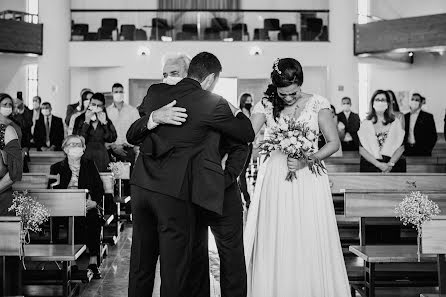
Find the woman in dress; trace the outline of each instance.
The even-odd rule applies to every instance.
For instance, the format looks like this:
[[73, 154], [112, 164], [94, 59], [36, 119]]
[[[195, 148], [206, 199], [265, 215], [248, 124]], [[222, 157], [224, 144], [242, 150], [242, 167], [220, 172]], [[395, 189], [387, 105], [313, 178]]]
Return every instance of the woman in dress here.
[[86, 158], [94, 161], [100, 173], [101, 172], [106, 172], [111, 159], [106, 148], [105, 143], [112, 143], [116, 141], [117, 135], [115, 128], [107, 116], [105, 108], [105, 96], [101, 93], [95, 93], [92, 97], [88, 108], [86, 112], [78, 117], [75, 122], [75, 128], [73, 133], [84, 137], [86, 142], [86, 148], [84, 156]]
[[8, 94], [0, 93], [0, 150], [1, 154], [0, 167], [0, 216], [11, 215], [15, 214], [8, 212], [8, 208], [11, 206], [13, 198], [12, 191], [12, 184], [16, 181], [20, 181], [22, 176], [23, 168], [22, 150], [21, 149], [19, 136], [20, 128], [9, 118], [13, 110], [13, 100]]
[[[288, 297], [302, 296], [309, 297], [346, 297], [351, 295], [336, 220], [328, 177], [326, 174], [318, 175], [313, 174], [310, 168], [339, 150], [340, 142], [328, 100], [320, 96], [302, 92], [303, 72], [299, 62], [291, 57], [275, 61], [271, 76], [272, 82], [278, 91], [273, 100], [272, 108], [266, 108], [260, 103], [255, 106], [252, 115], [253, 131], [258, 132], [262, 126], [266, 124], [265, 138], [269, 134], [268, 130], [281, 123], [284, 116], [293, 117], [298, 121], [307, 125], [317, 133], [321, 130], [327, 143], [318, 150], [316, 136], [312, 144], [315, 152], [310, 158], [309, 164], [288, 157], [282, 152], [274, 151], [268, 159], [260, 165], [258, 177], [246, 224], [244, 241], [248, 278], [248, 297], [269, 297], [273, 296]], [[297, 178], [292, 181], [285, 180], [289, 169], [296, 172]]]
[[405, 132], [399, 119], [394, 115], [392, 102], [388, 92], [381, 90], [377, 90], [373, 95], [370, 101], [369, 112], [366, 119], [361, 124], [358, 134], [360, 142], [359, 152], [361, 156], [360, 165], [360, 172], [381, 172], [385, 173], [392, 172], [406, 172], [406, 163], [404, 158], [401, 158], [404, 151], [404, 144], [403, 144]]
[[[85, 217], [75, 217], [75, 243], [86, 244], [89, 251], [90, 258], [88, 267], [93, 273], [93, 278], [97, 279], [101, 278], [101, 274], [97, 264], [97, 261], [100, 250], [101, 223], [99, 205], [102, 205], [102, 201], [104, 193], [103, 184], [98, 171], [93, 161], [83, 158], [85, 147], [85, 142], [83, 138], [77, 135], [70, 135], [62, 142], [62, 148], [66, 155], [64, 160], [52, 165], [50, 171], [50, 175], [60, 175], [60, 183], [53, 188], [58, 189], [86, 189], [90, 192], [87, 200], [86, 207], [87, 212]], [[76, 262], [72, 264], [76, 265], [72, 271], [78, 269]], [[55, 180], [50, 180], [50, 185]]]

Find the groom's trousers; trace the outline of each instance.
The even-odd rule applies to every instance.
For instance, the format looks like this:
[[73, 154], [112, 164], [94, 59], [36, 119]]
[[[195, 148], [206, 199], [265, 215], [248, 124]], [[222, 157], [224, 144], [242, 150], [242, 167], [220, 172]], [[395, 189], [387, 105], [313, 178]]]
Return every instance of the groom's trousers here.
[[191, 296], [196, 297], [208, 297], [210, 292], [209, 273], [208, 246], [208, 226], [209, 226], [215, 238], [216, 243], [220, 259], [220, 285], [222, 297], [246, 297], [247, 291], [247, 281], [243, 240], [243, 209], [241, 197], [237, 182], [226, 188], [222, 215], [202, 209], [197, 210], [198, 220], [194, 242], [194, 247], [192, 263], [192, 269], [188, 283], [189, 290], [192, 292]]
[[[157, 260], [159, 255], [161, 268], [161, 297], [189, 297], [190, 295], [186, 287], [187, 276], [190, 270], [192, 250], [192, 241], [195, 224], [195, 214], [193, 205], [190, 201], [177, 199], [133, 185], [131, 187], [133, 223], [132, 246], [131, 250], [128, 297], [152, 297]], [[184, 195], [189, 195], [187, 184], [184, 188]]]

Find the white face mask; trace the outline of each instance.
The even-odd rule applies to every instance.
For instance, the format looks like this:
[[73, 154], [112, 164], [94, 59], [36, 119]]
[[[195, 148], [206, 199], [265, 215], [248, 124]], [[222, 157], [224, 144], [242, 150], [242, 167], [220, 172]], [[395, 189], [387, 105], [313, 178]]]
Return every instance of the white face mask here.
[[175, 85], [183, 79], [182, 77], [177, 77], [169, 76], [163, 79], [163, 83], [165, 83], [171, 85]]
[[343, 107], [343, 111], [348, 112], [351, 110], [351, 105], [347, 104], [343, 104], [342, 107]]
[[69, 147], [66, 152], [69, 157], [74, 159], [78, 159], [82, 157], [84, 153], [84, 149], [80, 147]]
[[7, 117], [11, 115], [13, 110], [12, 107], [0, 107], [0, 112], [3, 116]]
[[376, 112], [382, 112], [386, 111], [388, 107], [388, 103], [386, 102], [374, 102], [373, 107], [374, 108]]
[[409, 102], [409, 106], [412, 111], [413, 111], [417, 110], [420, 106], [420, 102], [412, 100], [410, 101]]
[[91, 106], [90, 105], [89, 110], [95, 113], [98, 113], [102, 111], [102, 108], [97, 106]]
[[124, 101], [124, 94], [122, 93], [113, 93], [113, 99], [115, 103], [120, 103]]
[[41, 111], [44, 116], [49, 116], [51, 114], [50, 110], [46, 109], [42, 109]]

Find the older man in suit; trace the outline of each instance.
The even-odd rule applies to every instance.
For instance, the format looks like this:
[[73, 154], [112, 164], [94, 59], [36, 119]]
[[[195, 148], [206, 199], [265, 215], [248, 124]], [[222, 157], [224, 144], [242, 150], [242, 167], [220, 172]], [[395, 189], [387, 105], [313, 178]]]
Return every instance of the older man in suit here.
[[350, 97], [343, 97], [342, 100], [342, 107], [343, 111], [337, 114], [338, 122], [338, 128], [340, 131], [342, 151], [359, 151], [359, 139], [357, 133], [360, 127], [360, 120], [359, 115], [351, 111], [351, 107], [352, 103]]
[[[220, 141], [221, 134], [245, 144], [254, 140], [254, 134], [249, 119], [222, 98], [210, 92], [217, 82], [221, 69], [221, 64], [215, 56], [209, 53], [199, 53], [191, 62], [187, 77], [173, 87], [166, 84], [153, 85], [149, 88], [143, 108], [147, 114], [132, 125], [127, 134], [128, 141], [132, 144], [141, 144], [141, 150], [131, 179], [132, 187], [133, 234], [130, 270], [129, 296], [150, 295], [153, 289], [153, 282], [158, 254], [160, 254], [162, 287], [160, 296], [185, 296], [190, 293], [187, 285], [196, 229], [197, 211], [203, 209], [220, 214], [223, 214], [225, 181], [224, 172], [221, 166]], [[160, 125], [153, 129], [153, 125], [165, 122], [154, 112], [172, 99], [176, 99], [176, 103], [187, 111], [187, 122], [181, 116], [172, 120], [184, 125]]]
[[50, 102], [44, 102], [41, 106], [42, 115], [36, 122], [34, 133], [34, 140], [37, 150], [42, 151], [62, 151], [62, 143], [64, 139], [64, 128], [62, 118], [52, 115], [52, 108]]
[[410, 156], [431, 156], [432, 152], [437, 140], [437, 133], [434, 118], [432, 114], [422, 110], [422, 106], [426, 103], [426, 99], [418, 93], [414, 93], [409, 103], [410, 107], [410, 112], [404, 115], [406, 124], [405, 127], [406, 131], [404, 145], [405, 143], [405, 155]]

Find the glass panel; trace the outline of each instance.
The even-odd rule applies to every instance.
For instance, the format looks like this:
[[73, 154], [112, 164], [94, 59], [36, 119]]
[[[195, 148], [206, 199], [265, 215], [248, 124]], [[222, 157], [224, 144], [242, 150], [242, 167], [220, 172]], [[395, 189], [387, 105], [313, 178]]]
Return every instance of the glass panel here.
[[219, 41], [328, 41], [328, 23], [329, 11], [296, 11], [236, 10], [222, 11], [214, 10], [202, 11], [180, 10], [147, 10], [139, 11], [129, 10], [125, 11], [111, 10], [72, 10], [72, 41], [108, 40], [119, 41], [144, 40], [172, 41], [194, 40]]

